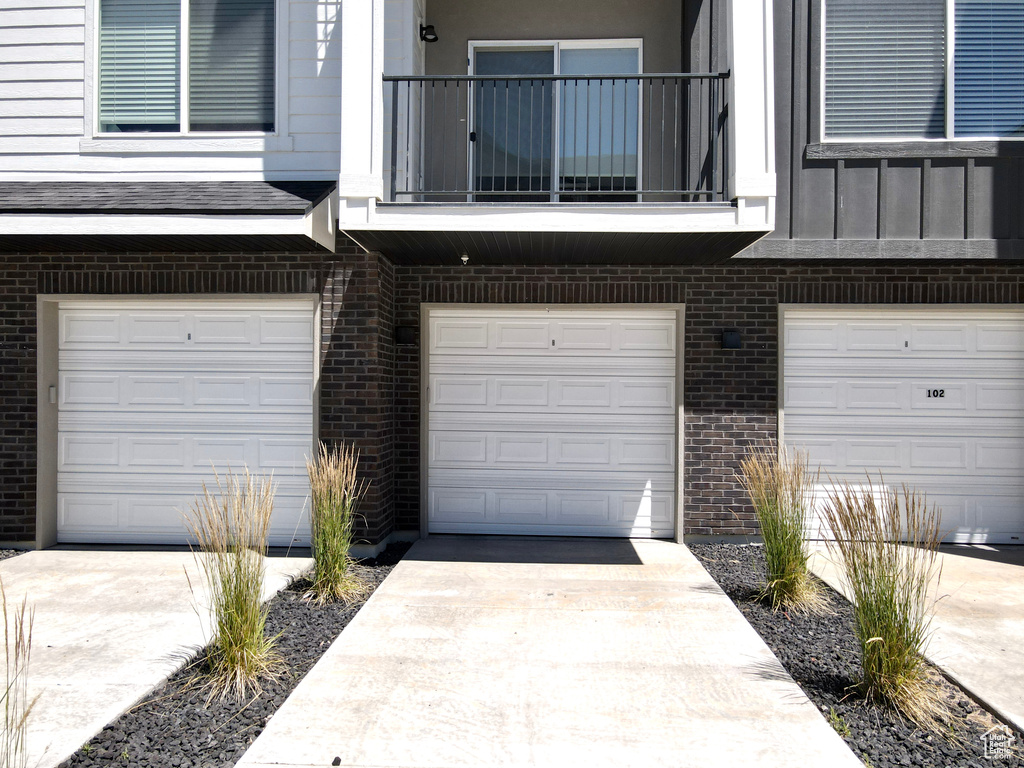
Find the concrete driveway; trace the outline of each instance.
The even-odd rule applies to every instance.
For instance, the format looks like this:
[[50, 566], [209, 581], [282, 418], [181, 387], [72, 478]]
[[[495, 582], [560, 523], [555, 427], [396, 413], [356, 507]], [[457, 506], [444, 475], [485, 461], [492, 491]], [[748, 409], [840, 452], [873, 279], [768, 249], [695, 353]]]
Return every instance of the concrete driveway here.
[[656, 541], [434, 537], [417, 543], [292, 694], [240, 762], [239, 766], [374, 766], [411, 767], [585, 766], [589, 768], [732, 765], [861, 767], [858, 760], [798, 688], [743, 617], [684, 546]]
[[[7, 593], [9, 610], [26, 595], [35, 613], [29, 682], [30, 696], [39, 695], [28, 725], [29, 766], [56, 766], [108, 723], [166, 679], [210, 637], [206, 610], [196, 610], [196, 601], [206, 606], [202, 581], [192, 554], [186, 551], [109, 551], [89, 549], [53, 549], [28, 553], [0, 562], [0, 575]], [[269, 597], [313, 563], [308, 558], [268, 558], [264, 595]]]
[[[964, 545], [942, 546], [940, 553], [941, 578], [929, 596], [935, 601], [935, 614], [932, 624], [933, 632], [926, 651], [927, 657], [987, 707], [1015, 725], [1018, 730], [1024, 730], [1024, 547], [995, 547]], [[843, 592], [838, 570], [822, 545], [818, 545], [811, 562], [812, 569], [834, 588]]]

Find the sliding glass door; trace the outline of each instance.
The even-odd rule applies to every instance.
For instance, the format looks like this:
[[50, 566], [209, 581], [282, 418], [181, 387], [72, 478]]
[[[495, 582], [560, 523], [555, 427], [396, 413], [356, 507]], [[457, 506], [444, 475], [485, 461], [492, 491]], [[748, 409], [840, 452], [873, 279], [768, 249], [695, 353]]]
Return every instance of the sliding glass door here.
[[470, 148], [475, 200], [498, 202], [636, 200], [635, 191], [639, 188], [640, 92], [641, 51], [639, 41], [560, 41], [545, 44], [471, 43], [471, 74], [481, 78], [475, 82]]

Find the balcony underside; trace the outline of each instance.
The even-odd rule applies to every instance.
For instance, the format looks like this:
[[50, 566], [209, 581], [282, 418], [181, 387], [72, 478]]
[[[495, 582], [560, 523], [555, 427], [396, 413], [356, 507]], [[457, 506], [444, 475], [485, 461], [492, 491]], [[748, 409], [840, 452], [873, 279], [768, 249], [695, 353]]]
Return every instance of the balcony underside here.
[[470, 265], [498, 265], [521, 264], [544, 265], [581, 264], [713, 264], [724, 262], [764, 236], [766, 232], [686, 232], [680, 233], [604, 232], [439, 231], [348, 230], [346, 234], [368, 251], [379, 251], [395, 263], [416, 265], [443, 264], [459, 264], [462, 254], [468, 255]]

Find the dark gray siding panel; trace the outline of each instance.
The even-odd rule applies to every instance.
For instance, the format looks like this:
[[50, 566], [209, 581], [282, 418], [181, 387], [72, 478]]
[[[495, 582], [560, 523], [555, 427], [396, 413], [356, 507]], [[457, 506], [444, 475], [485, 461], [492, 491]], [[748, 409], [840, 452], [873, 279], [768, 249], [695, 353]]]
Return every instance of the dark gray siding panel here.
[[845, 239], [868, 239], [877, 237], [878, 205], [879, 194], [877, 187], [879, 175], [879, 164], [865, 164], [861, 162], [848, 161], [839, 165], [838, 174], [840, 191], [838, 219], [841, 230], [837, 235]]
[[[879, 242], [878, 258], [905, 252], [908, 258], [923, 257], [932, 247], [914, 248], [910, 242], [890, 249], [882, 241], [899, 240], [943, 241], [938, 252], [970, 254], [969, 258], [1019, 258], [1019, 242], [988, 246], [979, 241], [964, 249], [949, 248], [954, 241], [1024, 240], [1024, 142], [914, 142], [879, 144], [819, 144], [820, 102], [821, 0], [775, 0], [775, 76], [778, 192], [776, 231], [745, 255], [795, 253], [793, 248], [770, 247], [768, 243], [785, 240], [812, 241], [797, 249], [800, 258], [848, 256], [864, 251], [871, 239]], [[827, 241], [845, 241], [848, 246], [826, 247]]]
[[921, 165], [915, 162], [886, 161], [883, 173], [884, 204], [882, 208], [882, 237], [900, 239], [915, 239], [921, 237]]
[[816, 163], [794, 168], [794, 185], [795, 197], [792, 205], [793, 220], [790, 228], [794, 239], [825, 239], [835, 237], [836, 190], [835, 186], [836, 170], [835, 165]]

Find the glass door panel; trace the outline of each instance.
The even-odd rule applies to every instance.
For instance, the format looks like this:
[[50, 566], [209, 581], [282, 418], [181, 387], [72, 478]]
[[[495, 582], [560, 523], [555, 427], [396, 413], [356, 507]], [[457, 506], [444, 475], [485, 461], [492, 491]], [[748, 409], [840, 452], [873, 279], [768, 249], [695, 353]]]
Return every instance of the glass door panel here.
[[476, 80], [471, 148], [473, 175], [474, 199], [478, 201], [507, 202], [548, 201], [551, 193], [553, 130], [553, 84], [551, 80], [503, 79], [511, 76], [554, 75], [554, 48], [501, 50], [478, 49], [474, 53], [474, 75], [495, 76], [494, 80]]
[[637, 199], [633, 193], [638, 189], [639, 105], [639, 80], [622, 77], [640, 74], [639, 48], [633, 47], [573, 47], [563, 44], [559, 51], [559, 74], [563, 76], [579, 75], [584, 76], [617, 75], [621, 77], [600, 80], [563, 80], [559, 103], [559, 156], [558, 191], [560, 201], [629, 201]]

